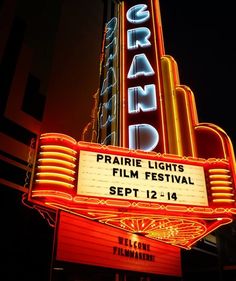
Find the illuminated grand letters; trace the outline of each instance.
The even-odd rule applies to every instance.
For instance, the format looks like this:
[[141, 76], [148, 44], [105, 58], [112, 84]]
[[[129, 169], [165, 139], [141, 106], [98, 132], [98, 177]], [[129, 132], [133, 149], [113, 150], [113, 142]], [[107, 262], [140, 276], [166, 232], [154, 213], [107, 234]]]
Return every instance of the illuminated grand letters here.
[[101, 95], [103, 95], [111, 88], [116, 84], [116, 80], [115, 73], [113, 67], [112, 67], [108, 69], [106, 78], [104, 79], [101, 92]]
[[141, 109], [144, 112], [153, 111], [157, 109], [156, 93], [156, 89], [154, 84], [149, 84], [151, 85], [145, 85], [144, 90], [141, 86], [133, 87], [128, 89], [128, 112], [131, 113], [135, 113], [140, 112]]
[[[115, 88], [117, 83], [116, 74], [116, 70], [113, 66], [114, 64], [114, 60], [117, 56], [117, 40], [116, 36], [117, 30], [117, 18], [113, 17], [106, 25], [105, 44], [104, 48], [105, 52], [105, 57], [103, 66], [104, 68], [104, 81], [103, 79], [100, 95], [102, 101], [100, 104], [99, 116], [100, 138], [100, 142], [107, 145], [110, 144], [115, 145], [115, 141], [116, 135], [115, 131], [110, 131], [111, 123], [116, 121], [117, 117], [116, 108], [117, 92], [116, 94]], [[109, 134], [102, 133], [101, 134], [102, 130], [106, 130], [110, 132]]]
[[136, 49], [140, 46], [142, 48], [147, 47], [151, 45], [151, 43], [148, 39], [150, 38], [151, 34], [151, 33], [149, 29], [145, 27], [141, 27], [139, 28], [131, 29], [127, 31], [127, 41], [128, 49]]
[[117, 27], [117, 19], [118, 18], [114, 17], [107, 23], [106, 28], [106, 39], [107, 41], [111, 39], [112, 38], [114, 38], [114, 33]]
[[113, 121], [116, 117], [116, 97], [115, 95], [111, 97], [107, 103], [103, 103], [101, 111], [100, 120], [100, 126], [101, 128], [107, 126], [108, 123]]
[[154, 75], [155, 72], [154, 71], [152, 67], [145, 54], [142, 53], [142, 54], [135, 55], [132, 61], [128, 74], [128, 78], [133, 79], [131, 78], [135, 78], [139, 76], [149, 76]]
[[[144, 112], [148, 112], [157, 110], [156, 88], [155, 84], [148, 84], [143, 87], [139, 86], [131, 87], [128, 88], [128, 114], [137, 114], [141, 111]], [[145, 123], [141, 124], [128, 125], [129, 147], [131, 149], [139, 149], [149, 151], [154, 150], [159, 141], [159, 133], [152, 125]], [[127, 30], [127, 49], [130, 51], [139, 49], [146, 49], [152, 46], [150, 39], [151, 33], [150, 28], [137, 26], [138, 27]], [[145, 53], [142, 52], [134, 55], [126, 78], [134, 80], [142, 77], [153, 76], [155, 72]], [[147, 9], [147, 4], [139, 4], [132, 7], [127, 11], [126, 16], [128, 22], [135, 25], [147, 22], [150, 17], [150, 13]]]
[[110, 44], [108, 44], [105, 48], [105, 55], [107, 59], [106, 64], [106, 66], [109, 66], [110, 62], [112, 62], [112, 61], [115, 57], [117, 53], [117, 42], [116, 37], [115, 37]]
[[128, 21], [131, 23], [137, 24], [142, 23], [146, 21], [150, 18], [150, 12], [145, 9], [147, 9], [147, 5], [145, 4], [139, 4], [130, 8], [127, 12], [126, 16]]
[[138, 124], [136, 125], [130, 125], [129, 128], [129, 148], [132, 149], [138, 149], [146, 151], [150, 151], [154, 149], [158, 143], [159, 139], [159, 135], [156, 129], [152, 126], [148, 124]]

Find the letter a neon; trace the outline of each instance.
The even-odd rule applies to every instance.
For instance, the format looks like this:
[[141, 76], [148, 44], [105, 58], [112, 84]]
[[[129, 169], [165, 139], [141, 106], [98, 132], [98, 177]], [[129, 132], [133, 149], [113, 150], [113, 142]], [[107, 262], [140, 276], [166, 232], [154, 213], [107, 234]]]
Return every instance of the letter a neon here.
[[145, 54], [142, 53], [134, 56], [128, 73], [128, 78], [130, 79], [135, 78], [139, 76], [149, 76], [154, 75], [155, 72], [154, 71], [152, 67]]

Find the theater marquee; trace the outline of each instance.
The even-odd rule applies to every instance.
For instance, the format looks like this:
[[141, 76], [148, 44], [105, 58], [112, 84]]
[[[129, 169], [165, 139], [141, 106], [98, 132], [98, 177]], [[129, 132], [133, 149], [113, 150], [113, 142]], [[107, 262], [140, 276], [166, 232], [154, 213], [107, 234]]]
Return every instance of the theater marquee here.
[[94, 196], [109, 198], [134, 200], [163, 203], [181, 204], [201, 206], [207, 206], [208, 204], [204, 170], [204, 165], [199, 163], [199, 166], [191, 165], [191, 160], [178, 162], [168, 161], [168, 157], [165, 158], [157, 157], [152, 160], [148, 159], [115, 155], [111, 154], [99, 153], [84, 150], [80, 152], [77, 195]]
[[233, 176], [233, 172], [227, 160], [221, 159], [204, 159], [189, 157], [180, 157], [175, 155], [133, 150], [112, 146], [106, 146], [93, 143], [77, 142], [72, 138], [66, 135], [54, 133], [45, 133], [40, 137], [32, 187], [29, 196], [29, 200], [57, 210], [62, 210], [133, 233], [139, 233], [146, 237], [173, 245], [188, 249], [197, 241], [221, 225], [231, 222], [236, 213]]

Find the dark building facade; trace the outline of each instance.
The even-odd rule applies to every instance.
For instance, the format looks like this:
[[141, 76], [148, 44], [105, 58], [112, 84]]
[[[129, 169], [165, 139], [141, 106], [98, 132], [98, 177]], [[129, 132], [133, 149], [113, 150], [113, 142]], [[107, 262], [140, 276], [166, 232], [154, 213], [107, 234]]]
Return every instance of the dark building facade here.
[[[235, 223], [223, 226], [197, 243], [191, 250], [181, 250], [182, 278], [176, 278], [163, 275], [159, 275], [129, 271], [106, 268], [100, 266], [68, 263], [62, 264], [54, 263], [53, 259], [56, 213], [44, 208], [37, 208], [27, 200], [36, 144], [40, 134], [46, 132], [59, 132], [69, 135], [78, 140], [82, 138], [83, 129], [90, 119], [90, 112], [93, 105], [92, 95], [96, 95], [97, 88], [102, 89], [104, 78], [107, 74], [100, 71], [100, 55], [102, 48], [102, 32], [106, 19], [111, 17], [110, 13], [116, 13], [117, 1], [94, 1], [94, 8], [90, 9], [91, 2], [78, 5], [77, 1], [29, 1], [5, 0], [0, 2], [0, 185], [2, 199], [1, 210], [3, 220], [1, 234], [1, 252], [2, 260], [0, 268], [0, 274], [7, 280], [125, 280], [198, 280], [205, 277], [221, 281], [235, 280], [236, 276], [235, 236], [236, 232]], [[101, 129], [96, 137], [96, 141], [103, 142], [108, 133]], [[104, 122], [102, 109], [100, 107], [100, 122]], [[85, 130], [86, 138], [94, 138], [93, 132], [87, 135]], [[85, 20], [82, 16], [85, 11], [89, 14]], [[104, 3], [107, 8], [108, 13], [104, 13]], [[86, 56], [86, 60], [82, 61], [80, 56]], [[98, 34], [98, 38], [94, 38], [91, 34]], [[90, 50], [88, 54], [88, 46], [94, 46]], [[92, 115], [94, 122], [96, 118]], [[118, 127], [117, 123], [113, 129]]]

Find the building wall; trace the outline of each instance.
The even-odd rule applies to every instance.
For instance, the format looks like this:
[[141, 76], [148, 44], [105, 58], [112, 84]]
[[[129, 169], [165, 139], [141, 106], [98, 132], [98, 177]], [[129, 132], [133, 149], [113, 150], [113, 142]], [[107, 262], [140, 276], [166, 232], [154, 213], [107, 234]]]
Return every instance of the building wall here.
[[[50, 10], [45, 10], [43, 4], [41, 14], [45, 11], [45, 19], [41, 18], [39, 13], [38, 18], [34, 17], [30, 19], [31, 12], [25, 13], [26, 8], [30, 1], [23, 1], [7, 0], [1, 2], [0, 11], [0, 195], [3, 201], [1, 205], [2, 222], [1, 229], [1, 244], [0, 249], [2, 257], [0, 273], [7, 280], [47, 280], [49, 276], [49, 268], [53, 243], [53, 229], [32, 206], [25, 206], [24, 196], [28, 191], [35, 141], [40, 133], [46, 98], [45, 93], [45, 88], [50, 62], [50, 58], [44, 65], [44, 71], [39, 71], [43, 63], [37, 65], [37, 61], [42, 61], [44, 51], [52, 44], [53, 36], [38, 48], [39, 41], [43, 40], [43, 35], [37, 40], [29, 35], [36, 33], [36, 27], [46, 21], [50, 14]], [[46, 24], [48, 28], [55, 23], [48, 20]], [[36, 10], [39, 6], [40, 1], [34, 1]], [[49, 47], [49, 59], [51, 55]]]
[[[87, 1], [81, 8], [77, 1], [53, 1], [3, 0], [0, 6], [0, 195], [3, 200], [1, 207], [2, 218], [0, 251], [3, 258], [0, 267], [0, 275], [4, 276], [5, 280], [49, 280], [52, 259], [54, 228], [49, 225], [54, 223], [54, 218], [46, 212], [31, 205], [26, 201], [35, 150], [35, 143], [39, 134], [43, 131], [55, 131], [68, 133], [79, 139], [83, 128], [89, 120], [91, 108], [84, 106], [84, 102], [90, 98], [97, 89], [99, 73], [99, 56], [102, 19], [98, 15], [102, 14], [102, 1], [97, 1], [97, 13], [90, 9]], [[89, 34], [94, 34], [94, 26], [98, 35], [96, 48], [92, 47], [94, 40]], [[81, 20], [81, 16], [87, 9], [88, 15], [86, 24]], [[95, 66], [90, 69], [86, 68], [87, 63]], [[80, 63], [85, 55], [88, 61]], [[82, 52], [77, 51], [81, 49], [82, 41], [84, 48]], [[91, 18], [96, 24], [90, 24]], [[83, 82], [87, 79], [87, 83]]]

